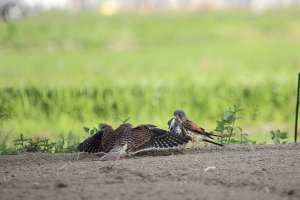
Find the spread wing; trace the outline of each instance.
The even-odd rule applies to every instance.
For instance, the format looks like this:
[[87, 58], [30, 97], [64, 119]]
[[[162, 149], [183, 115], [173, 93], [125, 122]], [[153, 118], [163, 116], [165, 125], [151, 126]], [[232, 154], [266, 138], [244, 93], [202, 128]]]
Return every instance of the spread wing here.
[[212, 139], [214, 139], [210, 136], [218, 136], [207, 132], [205, 132], [205, 130], [197, 125], [197, 124], [188, 119], [181, 124], [187, 129], [193, 131], [197, 133], [208, 137]]
[[77, 148], [79, 152], [96, 153], [105, 152], [102, 142], [103, 132], [101, 129], [100, 131], [95, 134], [80, 144], [79, 145]]
[[143, 124], [139, 126], [145, 126], [150, 129], [153, 129], [157, 127], [157, 126], [149, 124]]
[[140, 125], [130, 130], [129, 132], [125, 133], [123, 137], [122, 136], [122, 140], [124, 140], [121, 145], [123, 145], [126, 143], [130, 144], [129, 145], [129, 149], [131, 147], [136, 148], [142, 145], [151, 138], [151, 130], [156, 129], [156, 127], [155, 125], [145, 124], [144, 125]]
[[[132, 129], [132, 134], [131, 132], [132, 138], [132, 148], [135, 149], [145, 144], [145, 142], [149, 141], [152, 135], [150, 130], [147, 126], [143, 125], [141, 125]], [[151, 130], [153, 130], [152, 128]], [[135, 151], [134, 149], [133, 151]]]
[[132, 130], [132, 147], [131, 151], [133, 152], [137, 152], [156, 148], [169, 148], [176, 147], [185, 143], [188, 143], [191, 139], [190, 137], [182, 134], [178, 134], [174, 132], [172, 132], [157, 128], [154, 128], [150, 129], [142, 125], [141, 125], [133, 129]]

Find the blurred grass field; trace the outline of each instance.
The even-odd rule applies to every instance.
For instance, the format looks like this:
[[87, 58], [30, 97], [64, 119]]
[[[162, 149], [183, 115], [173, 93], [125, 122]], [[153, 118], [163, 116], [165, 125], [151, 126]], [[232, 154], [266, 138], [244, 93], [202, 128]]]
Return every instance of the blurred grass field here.
[[5, 116], [14, 113], [11, 121], [15, 125], [10, 137], [15, 138], [21, 133], [34, 138], [46, 138], [57, 139], [61, 133], [66, 135], [71, 128], [77, 135], [85, 135], [83, 126], [93, 127], [98, 122], [111, 124], [116, 128], [121, 122], [117, 118], [133, 117], [128, 121], [135, 125], [146, 123], [167, 129], [167, 123], [176, 109], [183, 109], [189, 118], [208, 130], [212, 131], [225, 112], [226, 108], [234, 103], [240, 108], [247, 109], [240, 114], [245, 117], [237, 122], [239, 126], [245, 127], [245, 132], [256, 135], [256, 139], [263, 140], [269, 137], [269, 131], [279, 129], [288, 132], [288, 136], [292, 136], [296, 101], [297, 74], [300, 70], [300, 8], [287, 10], [274, 10], [258, 15], [242, 10], [215, 12], [211, 11], [140, 14], [123, 14], [107, 17], [90, 12], [84, 12], [72, 14], [61, 12], [48, 12], [10, 25], [0, 20], [0, 113]]

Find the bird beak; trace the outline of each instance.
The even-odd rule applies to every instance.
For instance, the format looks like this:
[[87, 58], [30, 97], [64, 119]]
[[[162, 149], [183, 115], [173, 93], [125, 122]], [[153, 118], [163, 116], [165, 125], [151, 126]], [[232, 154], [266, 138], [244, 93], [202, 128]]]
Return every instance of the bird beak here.
[[177, 115], [174, 117], [178, 119], [179, 117], [179, 115]]

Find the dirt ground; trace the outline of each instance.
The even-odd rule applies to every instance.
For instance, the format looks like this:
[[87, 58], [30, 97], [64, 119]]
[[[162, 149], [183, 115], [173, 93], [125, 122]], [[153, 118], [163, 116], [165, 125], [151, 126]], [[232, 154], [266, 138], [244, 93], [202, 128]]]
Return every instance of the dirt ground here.
[[85, 199], [166, 199], [170, 200], [199, 199], [300, 199], [300, 144], [291, 143], [282, 145], [232, 145], [223, 147], [209, 146], [194, 146], [190, 149], [181, 148], [164, 150], [155, 150], [147, 152], [143, 152], [131, 157], [126, 157], [118, 161], [98, 162], [92, 161], [100, 155], [81, 154], [77, 161], [77, 154], [59, 154], [31, 153], [22, 155], [0, 156], [0, 199], [29, 199], [33, 200], [42, 199], [66, 199], [70, 200]]

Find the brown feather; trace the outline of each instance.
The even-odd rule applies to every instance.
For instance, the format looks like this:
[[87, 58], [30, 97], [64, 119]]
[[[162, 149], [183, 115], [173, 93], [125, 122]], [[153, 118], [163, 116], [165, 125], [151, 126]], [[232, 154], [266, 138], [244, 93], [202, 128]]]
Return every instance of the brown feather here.
[[177, 132], [172, 132], [157, 128], [153, 128], [149, 129], [146, 127], [142, 125], [137, 127], [133, 129], [133, 135], [136, 137], [133, 137], [133, 141], [134, 145], [132, 147], [131, 151], [133, 152], [137, 152], [151, 149], [156, 148], [169, 148], [176, 147], [185, 143], [186, 143], [192, 139], [188, 136], [176, 133]]
[[152, 136], [150, 131], [148, 127], [144, 125], [140, 125], [132, 129], [132, 148], [136, 148], [144, 144], [145, 144], [145, 142], [149, 141], [151, 137]]
[[106, 153], [110, 151], [114, 146], [118, 137], [119, 137], [120, 132], [116, 130], [118, 130], [119, 129], [114, 130], [110, 125], [109, 127], [107, 127], [105, 132], [103, 134], [103, 141], [102, 141], [104, 149]]
[[114, 148], [117, 146], [117, 147], [126, 145], [127, 144], [129, 148], [129, 144], [130, 145], [132, 138], [131, 140], [132, 136], [131, 133], [132, 127], [132, 125], [128, 123], [127, 124], [123, 124], [116, 129], [115, 133], [117, 137], [117, 139], [115, 143]]
[[190, 137], [185, 135], [156, 128], [156, 126], [152, 125], [140, 125], [134, 128], [133, 129], [131, 124], [123, 124], [114, 131], [110, 131], [104, 134], [103, 135], [103, 145], [107, 154], [98, 159], [100, 161], [114, 160], [118, 160], [125, 152], [137, 153], [137, 152], [151, 149], [156, 148], [170, 148], [174, 147], [188, 143], [191, 139]]
[[194, 131], [201, 133], [204, 133], [205, 131], [204, 129], [200, 127], [195, 123], [192, 121], [188, 119], [182, 123], [183, 126], [188, 129]]
[[187, 129], [191, 131], [193, 131], [197, 133], [205, 136], [211, 138], [209, 139], [214, 139], [210, 136], [218, 136], [213, 134], [212, 134], [205, 131], [206, 130], [200, 127], [195, 123], [192, 121], [188, 119], [186, 121], [182, 122], [182, 126]]

